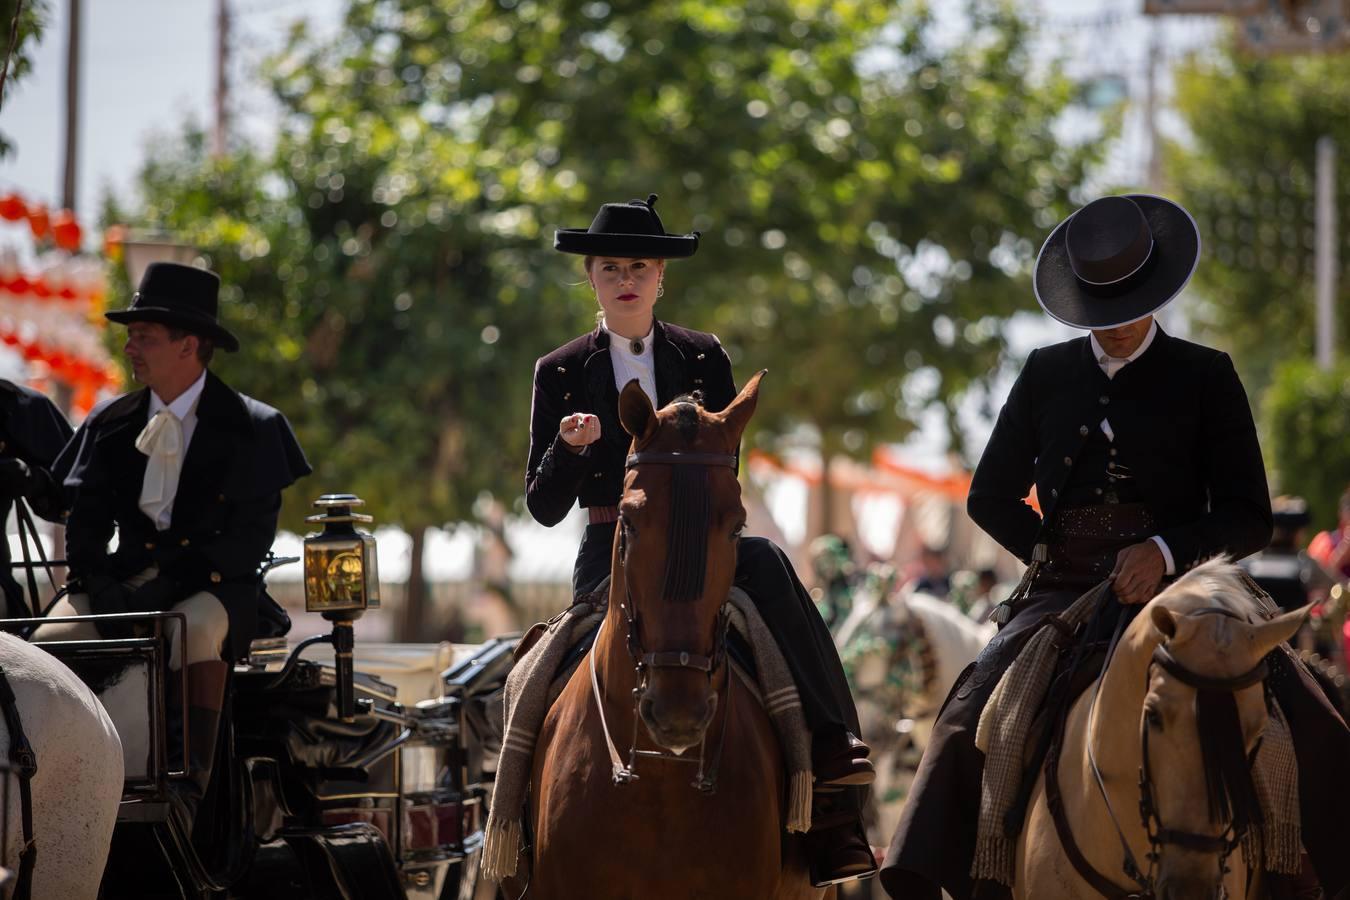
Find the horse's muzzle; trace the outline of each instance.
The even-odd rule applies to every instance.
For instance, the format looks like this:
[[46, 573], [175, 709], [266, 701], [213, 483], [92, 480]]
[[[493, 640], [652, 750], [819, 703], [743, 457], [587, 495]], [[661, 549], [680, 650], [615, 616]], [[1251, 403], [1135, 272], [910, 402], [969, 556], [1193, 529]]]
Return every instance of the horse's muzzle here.
[[1217, 900], [1222, 896], [1221, 885], [1216, 879], [1216, 873], [1208, 873], [1206, 877], [1184, 878], [1159, 878], [1156, 890], [1157, 900]]
[[663, 698], [660, 691], [647, 690], [638, 703], [639, 714], [651, 737], [660, 746], [678, 755], [702, 742], [715, 713], [717, 704], [717, 694], [711, 690], [701, 697], [674, 701]]

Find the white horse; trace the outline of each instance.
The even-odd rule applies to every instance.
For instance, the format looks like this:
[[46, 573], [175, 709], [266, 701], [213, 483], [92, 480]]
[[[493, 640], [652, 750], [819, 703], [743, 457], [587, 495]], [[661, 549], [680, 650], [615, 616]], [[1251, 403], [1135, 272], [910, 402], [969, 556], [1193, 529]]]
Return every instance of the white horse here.
[[[0, 662], [15, 694], [22, 726], [34, 752], [38, 769], [32, 780], [33, 832], [37, 853], [31, 896], [36, 900], [96, 900], [124, 786], [123, 750], [115, 727], [98, 699], [82, 681], [55, 657], [7, 633], [0, 633]], [[23, 843], [20, 793], [16, 777], [10, 784], [6, 815], [7, 827], [2, 853], [3, 865], [16, 875]], [[9, 730], [4, 719], [0, 717], [0, 759], [8, 759]], [[3, 895], [12, 896], [12, 878]]]

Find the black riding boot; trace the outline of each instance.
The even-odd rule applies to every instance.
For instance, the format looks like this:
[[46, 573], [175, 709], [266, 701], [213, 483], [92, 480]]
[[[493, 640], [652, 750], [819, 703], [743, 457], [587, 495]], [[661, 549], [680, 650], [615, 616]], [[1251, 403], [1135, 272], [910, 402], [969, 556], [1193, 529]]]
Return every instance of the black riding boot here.
[[205, 795], [210, 782], [217, 742], [228, 664], [222, 661], [209, 661], [188, 665], [188, 743], [187, 776], [171, 783], [171, 808], [185, 834], [191, 835], [197, 809]]
[[877, 872], [878, 868], [859, 815], [856, 811], [858, 805], [856, 797], [846, 796], [857, 792], [849, 789], [816, 790], [813, 794], [812, 826], [806, 837], [806, 843], [810, 875], [813, 886], [821, 887], [873, 877]]

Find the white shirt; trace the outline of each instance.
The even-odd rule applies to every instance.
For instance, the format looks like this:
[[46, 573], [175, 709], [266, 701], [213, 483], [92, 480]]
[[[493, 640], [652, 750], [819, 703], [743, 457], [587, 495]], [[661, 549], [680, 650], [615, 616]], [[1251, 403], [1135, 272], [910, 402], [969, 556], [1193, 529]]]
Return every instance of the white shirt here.
[[[1118, 372], [1130, 363], [1138, 359], [1150, 346], [1159, 330], [1156, 320], [1151, 323], [1148, 332], [1138, 348], [1127, 357], [1122, 358], [1110, 356], [1101, 345], [1094, 333], [1089, 333], [1090, 344], [1094, 356], [1105, 375], [1112, 380]], [[1161, 550], [1165, 563], [1165, 572], [1169, 575], [1175, 574], [1175, 563], [1169, 547], [1160, 536], [1155, 535], [1151, 538]], [[1109, 441], [1114, 442], [1114, 435], [1108, 420], [1104, 418], [1099, 425]]]
[[636, 378], [654, 406], [658, 404], [654, 375], [654, 357], [652, 343], [654, 325], [642, 339], [642, 353], [634, 353], [631, 346], [632, 340], [609, 330], [607, 324], [601, 323], [610, 338], [610, 353], [616, 386], [621, 392], [628, 382]]
[[[180, 421], [182, 430], [182, 453], [185, 459], [197, 422], [196, 408], [205, 384], [206, 371], [200, 377], [170, 404], [166, 404], [152, 389], [147, 418], [147, 423], [161, 410], [166, 408]], [[155, 523], [157, 529], [162, 531], [168, 529], [171, 523], [172, 511], [172, 499], [157, 517]], [[176, 496], [177, 483], [175, 479], [173, 484], [168, 486], [168, 498]]]

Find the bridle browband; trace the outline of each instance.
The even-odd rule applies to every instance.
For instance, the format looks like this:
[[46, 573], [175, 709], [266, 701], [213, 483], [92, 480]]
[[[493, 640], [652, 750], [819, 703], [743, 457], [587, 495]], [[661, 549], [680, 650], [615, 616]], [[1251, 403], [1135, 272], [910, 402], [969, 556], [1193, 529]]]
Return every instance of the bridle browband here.
[[[634, 768], [637, 757], [698, 764], [698, 772], [692, 785], [705, 793], [714, 793], [729, 720], [730, 691], [727, 704], [723, 704], [724, 724], [711, 766], [705, 771], [705, 755], [706, 733], [697, 761], [661, 751], [641, 750], [637, 749], [640, 701], [647, 690], [650, 670], [664, 668], [684, 668], [704, 673], [710, 682], [727, 660], [727, 632], [730, 626], [729, 607], [725, 604], [720, 608], [711, 656], [682, 651], [647, 652], [641, 643], [639, 614], [633, 600], [626, 567], [626, 533], [621, 525], [619, 536], [619, 564], [623, 569], [624, 601], [621, 605], [627, 625], [626, 647], [635, 665], [638, 683], [633, 692], [633, 734], [626, 765], [622, 760], [609, 734], [595, 664], [594, 648], [599, 642], [598, 634], [590, 656], [591, 682], [611, 760], [614, 784], [620, 785], [639, 780]], [[738, 457], [733, 454], [669, 451], [640, 451], [627, 455], [625, 469], [647, 464], [685, 466], [738, 468]]]
[[[1149, 757], [1148, 728], [1146, 724], [1141, 730], [1141, 761], [1138, 780], [1140, 818], [1149, 843], [1146, 869], [1139, 865], [1117, 820], [1091, 749], [1090, 735], [1086, 740], [1091, 771], [1121, 843], [1123, 854], [1122, 871], [1138, 886], [1134, 891], [1121, 888], [1094, 868], [1078, 846], [1067, 818], [1058, 784], [1058, 746], [1052, 748], [1046, 763], [1046, 797], [1059, 838], [1074, 869], [1099, 893], [1113, 900], [1151, 900], [1156, 897], [1156, 870], [1162, 846], [1171, 845], [1195, 852], [1218, 854], [1219, 886], [1228, 872], [1227, 859], [1243, 839], [1250, 824], [1239, 809], [1229, 816], [1222, 834], [1210, 835], [1167, 828], [1162, 822], [1155, 802]], [[1227, 696], [1230, 704], [1234, 693], [1264, 682], [1268, 674], [1268, 665], [1264, 658], [1249, 670], [1231, 678], [1217, 678], [1194, 672], [1175, 658], [1164, 642], [1154, 647], [1145, 677], [1150, 680], [1153, 666], [1157, 666], [1182, 683], [1201, 692]], [[1204, 607], [1186, 615], [1221, 615], [1240, 620], [1241, 616], [1223, 607]], [[1124, 625], [1123, 617], [1111, 642], [1097, 688], [1112, 659]], [[1095, 690], [1088, 721], [1094, 720], [1097, 695]]]

